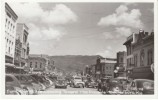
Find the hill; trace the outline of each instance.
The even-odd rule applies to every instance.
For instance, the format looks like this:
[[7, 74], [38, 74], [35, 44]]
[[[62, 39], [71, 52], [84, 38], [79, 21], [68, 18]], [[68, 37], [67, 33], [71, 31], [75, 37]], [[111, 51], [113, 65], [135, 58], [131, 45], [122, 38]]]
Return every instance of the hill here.
[[79, 71], [83, 71], [86, 66], [87, 65], [91, 65], [96, 63], [96, 59], [101, 56], [97, 55], [90, 56], [84, 55], [85, 56], [80, 55], [67, 55], [65, 56], [49, 56], [51, 62], [54, 61], [55, 66], [59, 69], [64, 70], [66, 72]]

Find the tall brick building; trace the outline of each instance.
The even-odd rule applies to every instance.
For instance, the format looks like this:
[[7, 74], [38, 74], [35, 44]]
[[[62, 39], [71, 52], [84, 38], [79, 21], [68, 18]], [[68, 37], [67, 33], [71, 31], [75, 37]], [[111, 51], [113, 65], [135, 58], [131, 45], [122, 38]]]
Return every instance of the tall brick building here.
[[126, 46], [127, 50], [127, 71], [128, 77], [135, 78], [141, 78], [150, 79], [154, 79], [154, 76], [152, 71], [151, 70], [151, 64], [154, 63], [154, 32], [148, 33], [150, 32], [144, 32], [144, 30], [139, 30], [139, 33], [134, 33], [128, 37], [127, 36], [127, 41], [123, 44]]

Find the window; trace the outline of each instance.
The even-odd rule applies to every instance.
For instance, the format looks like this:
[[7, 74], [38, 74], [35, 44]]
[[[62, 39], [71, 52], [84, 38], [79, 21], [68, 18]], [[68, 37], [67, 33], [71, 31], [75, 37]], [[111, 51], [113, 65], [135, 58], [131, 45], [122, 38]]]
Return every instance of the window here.
[[42, 63], [40, 63], [40, 68], [42, 68]]
[[140, 65], [143, 66], [144, 64], [144, 59], [145, 55], [144, 50], [141, 50], [140, 55]]
[[35, 64], [35, 68], [37, 68], [37, 61]]
[[30, 68], [32, 68], [32, 62], [30, 62]]
[[148, 52], [148, 59], [147, 57], [148, 61], [148, 65], [151, 65], [153, 62], [153, 53], [152, 49], [149, 49]]
[[134, 57], [134, 66], [137, 67], [137, 54], [135, 54]]
[[123, 58], [120, 58], [120, 62], [123, 63]]
[[8, 52], [10, 53], [10, 48], [9, 46]]

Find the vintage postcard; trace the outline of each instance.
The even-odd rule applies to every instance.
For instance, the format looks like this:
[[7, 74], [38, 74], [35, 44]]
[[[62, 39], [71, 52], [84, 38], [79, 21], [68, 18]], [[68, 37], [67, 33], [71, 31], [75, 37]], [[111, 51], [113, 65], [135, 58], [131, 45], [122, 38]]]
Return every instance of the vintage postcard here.
[[11, 1], [3, 0], [1, 2], [1, 44], [1, 71], [2, 83], [1, 81], [2, 91], [1, 93], [3, 98], [53, 98], [69, 96], [69, 97], [73, 96], [75, 98], [79, 96], [87, 98], [107, 98], [105, 97], [115, 98], [117, 94], [122, 98], [157, 98], [157, 69], [154, 68], [157, 66], [157, 38], [158, 40], [157, 31], [157, 0], [140, 0], [136, 1], [128, 0], [119, 0], [121, 1], [114, 0], [110, 1], [102, 0], [96, 0], [92, 1], [88, 0], [83, 1], [61, 0], [57, 1], [49, 0], [15, 0]]

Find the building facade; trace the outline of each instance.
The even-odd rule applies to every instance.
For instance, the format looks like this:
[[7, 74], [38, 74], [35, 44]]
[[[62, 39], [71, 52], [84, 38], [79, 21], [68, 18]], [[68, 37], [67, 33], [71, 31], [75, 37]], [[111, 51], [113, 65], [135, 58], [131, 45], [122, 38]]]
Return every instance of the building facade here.
[[27, 70], [29, 70], [31, 72], [44, 72], [45, 70], [45, 66], [46, 68], [47, 63], [46, 59], [41, 57], [29, 57], [28, 61]]
[[114, 69], [116, 65], [116, 59], [106, 58], [98, 58], [96, 62], [96, 65], [95, 70], [96, 68], [95, 73], [95, 78], [98, 79], [105, 78], [103, 77], [110, 78], [114, 78]]
[[14, 54], [15, 50], [16, 30], [17, 21], [18, 17], [14, 11], [12, 9], [6, 2], [5, 4], [5, 21], [6, 19], [5, 24], [5, 63], [14, 64]]
[[[29, 51], [29, 46], [28, 39], [29, 31], [28, 33], [29, 29], [24, 23], [17, 23], [16, 35], [16, 39], [17, 43], [16, 41], [16, 47], [15, 52], [16, 50], [15, 54], [15, 58], [19, 58], [18, 57], [20, 53], [20, 61], [18, 65], [21, 67], [23, 67], [27, 66]], [[20, 43], [21, 45], [22, 46], [19, 45]]]
[[118, 71], [116, 75], [116, 77], [126, 77], [126, 69], [127, 63], [126, 56], [126, 52], [124, 51], [121, 52], [120, 50], [118, 53], [117, 51], [117, 64], [115, 70], [117, 70]]
[[139, 30], [139, 33], [134, 33], [127, 38], [127, 41], [123, 44], [126, 45], [127, 51], [127, 68], [128, 76], [134, 78], [141, 78], [150, 79], [154, 79], [154, 76], [151, 70], [151, 66], [154, 62], [154, 32], [148, 33], [150, 32], [144, 32], [144, 30]]

